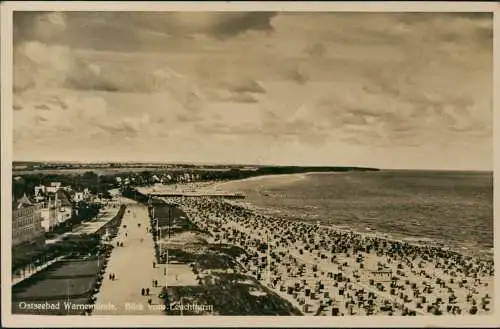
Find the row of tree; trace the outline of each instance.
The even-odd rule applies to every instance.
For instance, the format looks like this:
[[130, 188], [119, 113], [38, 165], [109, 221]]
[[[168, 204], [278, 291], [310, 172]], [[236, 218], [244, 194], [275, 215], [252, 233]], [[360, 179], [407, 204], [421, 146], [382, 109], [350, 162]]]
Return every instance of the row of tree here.
[[53, 244], [48, 244], [36, 249], [21, 253], [14, 253], [12, 260], [12, 271], [16, 272], [30, 266], [39, 266], [58, 257], [67, 255], [73, 253], [79, 253], [83, 254], [96, 251], [100, 243], [100, 237], [96, 234], [91, 234], [89, 235], [77, 235], [65, 237], [64, 239]]
[[[226, 170], [202, 170], [204, 169], [189, 170], [185, 171], [191, 174], [196, 174], [199, 181], [207, 181], [234, 180], [266, 175], [292, 174], [296, 173], [317, 172], [337, 172], [360, 171], [376, 171], [379, 169], [362, 167], [334, 167], [318, 166], [312, 167], [290, 166], [267, 166], [263, 167], [260, 167], [255, 170], [244, 170], [237, 168], [233, 168]], [[178, 177], [182, 177], [185, 172], [174, 171], [160, 171], [154, 172], [146, 170], [135, 175], [134, 180], [129, 183], [130, 187], [138, 186], [151, 185], [155, 183], [157, 177], [161, 177], [170, 176], [171, 179], [166, 181], [166, 183], [175, 183]]]
[[234, 180], [266, 175], [294, 174], [298, 173], [317, 172], [337, 172], [360, 171], [375, 171], [379, 170], [374, 168], [354, 167], [310, 167], [288, 166], [267, 166], [265, 167], [260, 167], [255, 170], [243, 170], [235, 168], [225, 171], [203, 171], [198, 173], [201, 181], [222, 180]]
[[80, 174], [45, 174], [41, 173], [33, 174], [29, 174], [13, 177], [12, 184], [12, 193], [15, 198], [19, 198], [24, 194], [29, 195], [33, 195], [36, 186], [45, 185], [55, 182], [60, 182], [64, 186], [70, 186], [77, 191], [82, 191], [86, 188], [93, 194], [106, 198], [110, 198], [108, 190], [117, 187], [117, 184], [114, 175], [98, 175], [91, 171]]
[[28, 250], [22, 253], [13, 253], [12, 264], [12, 271], [15, 272], [23, 269], [29, 266], [38, 266], [58, 257], [73, 254], [79, 254], [96, 253], [101, 246], [101, 237], [108, 229], [111, 234], [116, 234], [117, 231], [125, 212], [126, 206], [121, 205], [119, 210], [115, 216], [95, 233], [91, 234], [72, 235], [64, 237], [62, 240], [52, 244], [47, 244], [35, 249]]
[[72, 230], [83, 222], [90, 220], [94, 218], [98, 215], [102, 205], [94, 203], [88, 203], [84, 201], [80, 201], [76, 203], [74, 208], [73, 206], [71, 218], [60, 224], [54, 227], [52, 231], [46, 233], [46, 238], [51, 238], [56, 235], [71, 231]]
[[[185, 172], [175, 171], [166, 169], [155, 171], [146, 170], [139, 172], [132, 172], [112, 173], [99, 175], [92, 171], [89, 171], [82, 174], [27, 174], [13, 179], [13, 194], [16, 198], [21, 196], [25, 193], [29, 195], [33, 194], [35, 186], [42, 185], [46, 185], [52, 182], [60, 182], [64, 186], [71, 186], [76, 190], [81, 190], [88, 188], [91, 193], [107, 198], [111, 197], [108, 190], [122, 186], [124, 182], [120, 183], [116, 178], [126, 176], [130, 179], [128, 183], [129, 187], [145, 186], [153, 184], [161, 177], [165, 178], [169, 176], [171, 180], [165, 180], [166, 183], [170, 182], [174, 183], [178, 177], [183, 176]], [[359, 167], [311, 167], [289, 166], [266, 166], [259, 167], [255, 170], [242, 170], [237, 168], [233, 168], [228, 170], [214, 170], [192, 169], [185, 171], [189, 173], [195, 173], [200, 181], [227, 180], [243, 179], [258, 176], [266, 175], [289, 174], [311, 172], [336, 172], [359, 171], [374, 171], [379, 169]]]

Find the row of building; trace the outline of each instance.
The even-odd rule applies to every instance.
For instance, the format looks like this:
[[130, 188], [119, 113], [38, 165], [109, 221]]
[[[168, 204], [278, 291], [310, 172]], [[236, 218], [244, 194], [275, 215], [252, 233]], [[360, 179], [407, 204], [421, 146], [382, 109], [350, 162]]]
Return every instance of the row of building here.
[[[154, 173], [156, 174], [151, 174], [151, 176], [147, 178], [148, 183], [162, 183], [166, 184], [170, 183], [191, 182], [200, 180], [201, 176], [199, 174], [191, 173], [178, 173], [174, 174], [160, 173]], [[125, 176], [123, 177], [117, 176], [115, 179], [118, 186], [134, 185], [134, 183], [137, 183], [138, 178], [134, 177], [129, 177]]]
[[73, 205], [81, 201], [92, 202], [96, 202], [101, 201], [93, 196], [88, 189], [78, 192], [72, 191], [72, 187], [64, 186], [56, 182], [47, 186], [43, 185], [35, 187], [33, 195], [29, 197], [25, 194], [16, 201], [13, 197], [12, 210], [12, 242], [13, 246], [35, 241], [44, 236], [44, 232], [50, 232], [56, 227], [64, 223], [72, 217], [76, 210]]
[[[35, 187], [32, 195], [27, 196], [26, 194], [16, 200], [13, 197], [12, 222], [12, 242], [14, 246], [37, 240], [39, 237], [43, 237], [45, 232], [49, 232], [54, 230], [54, 228], [64, 223], [77, 213], [78, 209], [73, 206], [79, 202], [98, 203], [102, 201], [99, 197], [94, 195], [86, 188], [81, 191], [74, 191], [71, 186], [64, 186], [58, 182], [53, 182], [48, 185], [41, 185]], [[149, 176], [150, 183], [159, 183], [186, 182], [195, 181], [200, 179], [200, 175], [192, 173], [164, 174], [157, 173]], [[133, 185], [136, 181], [136, 177], [128, 177], [116, 177], [116, 181], [117, 185], [123, 187], [129, 185]]]

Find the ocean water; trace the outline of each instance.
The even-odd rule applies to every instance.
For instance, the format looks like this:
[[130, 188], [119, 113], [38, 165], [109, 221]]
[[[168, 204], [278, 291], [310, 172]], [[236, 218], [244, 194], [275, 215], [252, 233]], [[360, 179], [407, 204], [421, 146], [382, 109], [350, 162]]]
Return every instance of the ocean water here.
[[224, 184], [223, 190], [244, 192], [248, 198], [244, 201], [266, 213], [301, 220], [319, 222], [326, 225], [333, 225], [361, 232], [368, 232], [386, 234], [396, 238], [412, 239], [433, 242], [452, 248], [472, 252], [491, 253], [493, 246], [493, 174], [486, 172], [402, 171], [327, 173], [299, 175], [267, 176]]

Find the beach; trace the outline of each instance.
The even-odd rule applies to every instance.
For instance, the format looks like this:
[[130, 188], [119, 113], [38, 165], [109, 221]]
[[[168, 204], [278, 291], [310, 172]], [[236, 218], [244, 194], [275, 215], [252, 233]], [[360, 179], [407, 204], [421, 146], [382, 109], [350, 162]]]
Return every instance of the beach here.
[[[217, 192], [243, 192], [251, 197], [243, 201], [192, 197], [164, 199], [176, 203], [196, 225], [210, 233], [215, 243], [232, 244], [248, 251], [238, 259], [246, 273], [254, 277], [308, 315], [454, 315], [487, 314], [493, 309], [494, 273], [492, 257], [487, 248], [467, 249], [439, 239], [419, 234], [400, 234], [343, 223], [339, 225], [329, 222], [318, 216], [312, 217], [290, 216], [290, 211], [266, 207], [269, 198], [286, 198], [278, 193], [298, 183], [307, 183], [307, 179], [319, 174], [301, 174], [257, 177], [239, 181], [190, 183], [173, 186], [158, 186], [141, 192], [173, 190], [180, 192], [212, 193]], [[420, 203], [429, 202], [418, 189], [414, 189], [416, 198], [409, 200], [409, 204], [419, 209]], [[356, 176], [345, 176], [351, 185], [361, 185]], [[316, 210], [319, 206], [299, 204], [301, 210], [306, 208]], [[405, 172], [405, 179], [411, 183], [417, 180]], [[416, 230], [426, 230], [425, 224], [414, 226]], [[255, 201], [255, 195], [264, 200], [261, 204]], [[329, 174], [321, 174], [321, 180], [328, 179]], [[402, 204], [401, 200], [395, 199], [395, 204]], [[447, 204], [455, 201], [448, 197]], [[335, 174], [340, 180], [343, 174]], [[433, 208], [439, 211], [439, 204]]]
[[217, 242], [234, 244], [247, 250], [247, 255], [239, 260], [250, 273], [289, 300], [300, 305], [303, 312], [310, 315], [374, 315], [477, 314], [490, 312], [492, 308], [493, 278], [493, 262], [486, 260], [480, 260], [432, 247], [421, 247], [402, 242], [376, 238], [314, 225], [258, 215], [242, 206], [231, 204], [225, 201], [191, 199], [176, 200], [195, 223], [212, 234]]

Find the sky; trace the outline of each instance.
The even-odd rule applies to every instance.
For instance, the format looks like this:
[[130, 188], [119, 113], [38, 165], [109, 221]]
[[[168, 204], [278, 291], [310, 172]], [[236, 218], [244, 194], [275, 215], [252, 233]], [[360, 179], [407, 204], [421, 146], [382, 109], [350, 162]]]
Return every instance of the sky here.
[[492, 89], [493, 51], [492, 13], [225, 12], [19, 12], [14, 13], [14, 72], [13, 91], [14, 131], [14, 159], [20, 161], [147, 161], [303, 165], [366, 166], [382, 168], [425, 169], [493, 170], [493, 126]]

